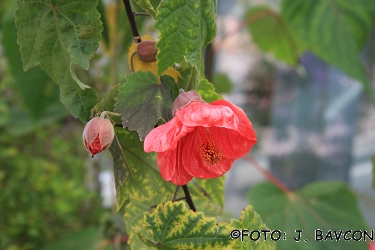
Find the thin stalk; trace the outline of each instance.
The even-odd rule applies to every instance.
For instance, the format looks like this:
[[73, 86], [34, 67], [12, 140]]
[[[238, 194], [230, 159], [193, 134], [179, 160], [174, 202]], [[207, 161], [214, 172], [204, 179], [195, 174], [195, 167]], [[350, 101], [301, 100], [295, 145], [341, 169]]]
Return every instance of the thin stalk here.
[[188, 203], [189, 207], [192, 211], [196, 212], [196, 209], [192, 199], [190, 193], [186, 184], [182, 186], [184, 192], [186, 197], [186, 202]]
[[123, 0], [123, 1], [128, 18], [130, 26], [132, 31], [133, 37], [135, 43], [140, 43], [141, 41], [141, 40], [136, 24], [134, 16], [134, 12], [132, 10], [131, 5], [129, 0]]
[[264, 168], [256, 161], [250, 156], [246, 156], [248, 155], [244, 156], [244, 159], [253, 165], [262, 175], [276, 186], [283, 192], [288, 195], [292, 193], [285, 185], [267, 170]]
[[175, 191], [174, 196], [172, 200], [172, 202], [175, 202], [180, 188], [182, 186], [177, 186]]

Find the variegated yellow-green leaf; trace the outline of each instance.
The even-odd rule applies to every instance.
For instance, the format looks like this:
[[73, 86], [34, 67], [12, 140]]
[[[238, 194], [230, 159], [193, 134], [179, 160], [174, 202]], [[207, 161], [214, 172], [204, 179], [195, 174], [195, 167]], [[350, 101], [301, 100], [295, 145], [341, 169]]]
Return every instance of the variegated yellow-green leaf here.
[[225, 175], [221, 176], [222, 177], [211, 179], [200, 179], [196, 178], [195, 177], [194, 182], [196, 182], [198, 186], [202, 188], [212, 200], [216, 202], [221, 208], [224, 206], [224, 191]]
[[[136, 236], [135, 231], [143, 231], [142, 235], [147, 235], [147, 231], [142, 228], [143, 220], [143, 216], [145, 212], [151, 212], [155, 209], [158, 204], [164, 203], [168, 201], [171, 201], [174, 194], [170, 192], [163, 194], [158, 193], [150, 193], [149, 197], [140, 199], [137, 197], [130, 196], [129, 202], [127, 204], [125, 208], [125, 222], [128, 227], [127, 231], [130, 237], [128, 243], [131, 245], [132, 249], [150, 249], [150, 247], [146, 245]], [[209, 190], [202, 189], [197, 187], [195, 183], [189, 183], [188, 185], [190, 193], [197, 211], [203, 212], [207, 216], [211, 216], [215, 217], [222, 214], [222, 207], [218, 207], [214, 202], [212, 202], [208, 196]], [[180, 188], [179, 196], [178, 194], [177, 198], [181, 198], [185, 196]]]
[[116, 192], [116, 198], [117, 210], [119, 210], [125, 201], [127, 197], [124, 193], [124, 189], [122, 188], [128, 175], [129, 168], [126, 157], [118, 140], [116, 136], [109, 148], [113, 158], [113, 168], [115, 184]]
[[151, 212], [155, 209], [157, 205], [168, 201], [173, 198], [173, 194], [174, 193], [170, 192], [165, 194], [150, 193], [150, 197], [144, 198], [130, 197], [129, 202], [125, 208], [125, 214], [124, 219], [127, 226], [127, 232], [129, 236], [128, 244], [130, 245], [132, 249], [142, 250], [143, 249], [151, 249], [153, 248], [143, 243], [136, 235], [135, 231], [141, 232], [143, 235], [147, 235], [147, 231], [142, 227], [144, 218], [144, 212]]
[[126, 200], [130, 195], [138, 198], [151, 197], [155, 193], [166, 194], [170, 192], [174, 194], [175, 186], [170, 183], [165, 181], [161, 176], [159, 172], [159, 169], [156, 163], [156, 153], [145, 153], [143, 149], [143, 142], [140, 141], [137, 133], [123, 128], [115, 127], [115, 132], [129, 166], [129, 174], [120, 192], [123, 197], [119, 198], [122, 200]]
[[[241, 212], [240, 221], [236, 220], [231, 220], [231, 225], [234, 230], [241, 230], [246, 229], [247, 236], [245, 236], [245, 231], [243, 234], [243, 241], [241, 240], [241, 236], [233, 241], [237, 242], [233, 248], [234, 249], [239, 249], [267, 250], [271, 250], [276, 249], [276, 242], [271, 239], [271, 232], [265, 234], [268, 239], [264, 240], [264, 234], [260, 234], [262, 235], [258, 240], [254, 241], [248, 236], [255, 230], [260, 231], [262, 230], [267, 231], [271, 231], [267, 227], [262, 221], [260, 216], [254, 209], [250, 204]], [[281, 231], [279, 240], [283, 240], [284, 236]], [[257, 239], [258, 235], [257, 232], [253, 238], [253, 239]], [[279, 237], [278, 233], [274, 238], [275, 239]]]
[[144, 228], [149, 233], [145, 235], [142, 231], [137, 231], [137, 235], [144, 243], [157, 249], [234, 249], [230, 247], [235, 243], [229, 236], [230, 232], [230, 225], [223, 223], [217, 223], [216, 219], [211, 217], [205, 217], [203, 213], [199, 212], [194, 212], [186, 207], [184, 202], [169, 202], [157, 206], [154, 212], [150, 213], [145, 213], [144, 220]]

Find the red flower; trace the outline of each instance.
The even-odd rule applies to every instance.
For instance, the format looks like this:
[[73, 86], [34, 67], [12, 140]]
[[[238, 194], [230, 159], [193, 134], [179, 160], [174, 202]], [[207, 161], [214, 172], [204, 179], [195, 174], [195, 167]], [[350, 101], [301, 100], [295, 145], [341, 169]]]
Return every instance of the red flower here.
[[157, 161], [162, 177], [166, 180], [178, 185], [184, 185], [194, 177], [205, 179], [206, 178], [215, 178], [223, 175], [230, 169], [234, 160], [241, 158], [247, 153], [256, 142], [256, 135], [252, 127], [251, 123], [242, 109], [227, 101], [223, 100], [219, 100], [208, 104], [203, 101], [191, 100], [182, 105], [181, 109], [177, 110], [174, 117], [168, 122], [154, 129], [146, 136], [144, 146], [145, 153], [153, 151], [158, 152], [158, 157]]
[[84, 128], [82, 137], [84, 144], [86, 148], [92, 154], [92, 158], [96, 154], [101, 152], [108, 148], [111, 144], [114, 138], [114, 129], [112, 124], [109, 119], [97, 117], [95, 117], [89, 121]]

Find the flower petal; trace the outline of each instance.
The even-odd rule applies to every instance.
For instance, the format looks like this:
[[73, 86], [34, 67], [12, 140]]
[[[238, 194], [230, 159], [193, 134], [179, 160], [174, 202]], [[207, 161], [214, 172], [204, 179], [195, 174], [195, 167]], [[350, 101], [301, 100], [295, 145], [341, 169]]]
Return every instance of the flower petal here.
[[229, 159], [223, 156], [220, 161], [212, 165], [205, 162], [202, 159], [198, 148], [204, 138], [203, 139], [201, 135], [198, 130], [198, 128], [188, 135], [183, 147], [182, 160], [182, 164], [185, 168], [188, 173], [193, 176], [199, 178], [216, 178], [226, 173], [231, 167], [235, 159]]
[[220, 127], [224, 127], [232, 129], [238, 129], [239, 121], [232, 109], [223, 105], [212, 105], [205, 103], [197, 102], [193, 102], [188, 105], [175, 113], [175, 117], [179, 117], [178, 118], [184, 126], [193, 127], [197, 126], [208, 127], [215, 126]]
[[242, 136], [249, 139], [250, 140], [254, 141], [254, 145], [257, 140], [256, 139], [256, 134], [252, 127], [252, 125], [250, 121], [244, 111], [240, 108], [232, 103], [225, 100], [218, 100], [211, 103], [209, 104], [211, 105], [220, 107], [225, 106], [229, 108], [233, 111], [237, 118], [239, 122], [236, 131]]
[[144, 143], [144, 151], [147, 152], [155, 151], [156, 152], [162, 152], [175, 149], [180, 139], [193, 130], [195, 128], [191, 128], [183, 126], [179, 119], [175, 117], [168, 122], [153, 129], [146, 137]]
[[[208, 128], [201, 128], [208, 131], [207, 133], [217, 144], [221, 151], [223, 157], [234, 159], [242, 158], [245, 154], [249, 152], [252, 147], [256, 142], [256, 138], [252, 140], [242, 136], [235, 130], [225, 128], [215, 127]], [[250, 134], [252, 130], [248, 132]]]
[[181, 160], [182, 154], [181, 148], [182, 146], [182, 142], [179, 142], [177, 146], [174, 150], [163, 152], [159, 152], [157, 161], [162, 177], [167, 181], [169, 181], [176, 185], [184, 185], [190, 181], [194, 177], [188, 173], [185, 169], [186, 169]]

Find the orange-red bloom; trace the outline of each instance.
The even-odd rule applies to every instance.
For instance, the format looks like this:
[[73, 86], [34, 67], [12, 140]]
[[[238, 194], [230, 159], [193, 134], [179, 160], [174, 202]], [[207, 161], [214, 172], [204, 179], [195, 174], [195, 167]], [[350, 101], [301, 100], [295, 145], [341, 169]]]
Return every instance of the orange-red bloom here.
[[92, 154], [92, 158], [96, 154], [101, 152], [108, 148], [111, 144], [114, 138], [115, 132], [112, 124], [109, 119], [97, 117], [92, 118], [85, 126], [83, 132], [82, 138], [86, 149]]
[[193, 100], [183, 107], [175, 112], [175, 116], [168, 122], [154, 129], [146, 136], [144, 146], [145, 153], [153, 151], [158, 152], [158, 157], [157, 161], [162, 177], [166, 180], [178, 185], [184, 185], [194, 177], [205, 179], [206, 178], [215, 178], [223, 175], [230, 169], [234, 160], [241, 158], [247, 153], [256, 142], [256, 136], [251, 123], [242, 109], [227, 101], [223, 100], [215, 101], [209, 104], [202, 101]]

